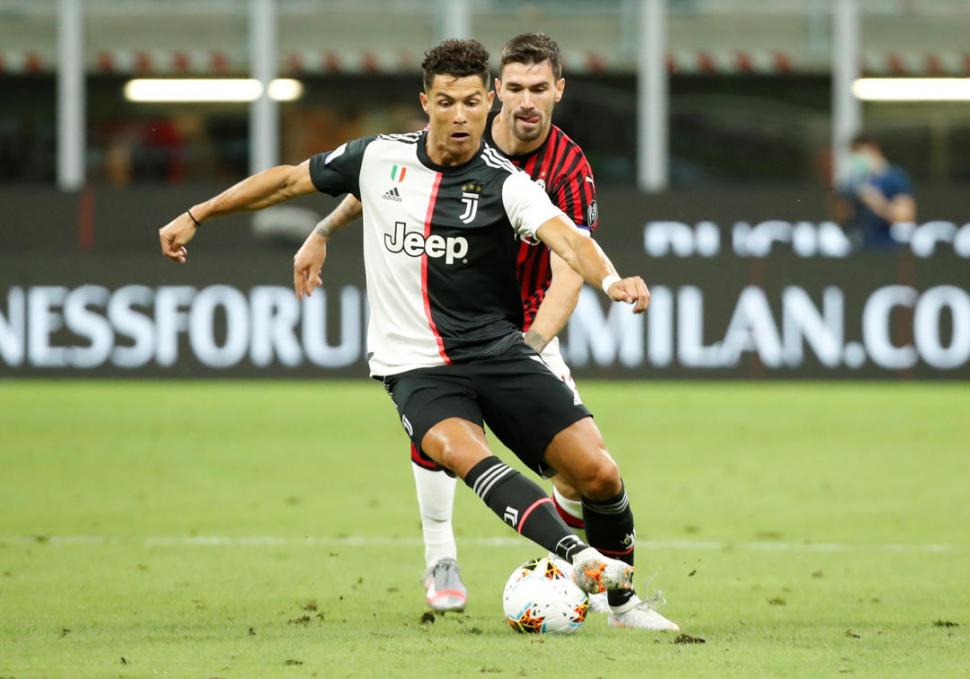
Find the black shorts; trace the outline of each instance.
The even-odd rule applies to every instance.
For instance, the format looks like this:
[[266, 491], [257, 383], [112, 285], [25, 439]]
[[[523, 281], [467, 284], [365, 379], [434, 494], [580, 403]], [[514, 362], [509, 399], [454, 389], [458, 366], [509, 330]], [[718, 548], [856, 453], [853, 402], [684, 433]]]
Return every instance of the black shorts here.
[[564, 382], [553, 373], [533, 350], [518, 338], [509, 347], [493, 355], [458, 364], [415, 370], [384, 378], [384, 384], [396, 406], [404, 428], [422, 459], [428, 459], [421, 449], [421, 441], [433, 426], [446, 419], [456, 417], [470, 421], [480, 426], [486, 423], [495, 435], [531, 469], [541, 475], [550, 476], [556, 472], [545, 464], [545, 450], [558, 433], [591, 414]]

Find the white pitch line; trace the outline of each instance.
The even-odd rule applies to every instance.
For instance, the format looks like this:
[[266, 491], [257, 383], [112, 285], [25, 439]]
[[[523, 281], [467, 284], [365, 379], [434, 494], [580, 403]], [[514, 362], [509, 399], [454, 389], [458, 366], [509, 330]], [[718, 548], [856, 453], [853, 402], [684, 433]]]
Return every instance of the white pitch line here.
[[[139, 543], [144, 547], [239, 547], [307, 546], [418, 547], [424, 545], [420, 539], [388, 536], [312, 537], [300, 538], [276, 536], [151, 536], [147, 537], [99, 535], [53, 536], [37, 535], [33, 536], [0, 536], [0, 544], [98, 545]], [[822, 552], [826, 553], [871, 551], [897, 553], [950, 553], [967, 551], [968, 545], [940, 544], [914, 544], [896, 543], [884, 544], [777, 542], [758, 541], [754, 542], [738, 542], [722, 540], [641, 540], [636, 543], [639, 548], [647, 550], [687, 551]], [[526, 543], [520, 537], [492, 537], [488, 538], [463, 538], [458, 541], [463, 545], [508, 548], [521, 546]]]

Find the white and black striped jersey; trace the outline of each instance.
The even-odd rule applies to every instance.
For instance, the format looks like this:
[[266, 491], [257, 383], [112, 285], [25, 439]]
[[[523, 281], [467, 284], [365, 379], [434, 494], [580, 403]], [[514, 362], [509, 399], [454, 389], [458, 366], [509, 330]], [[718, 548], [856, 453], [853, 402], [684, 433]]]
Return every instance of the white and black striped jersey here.
[[427, 132], [359, 138], [310, 159], [310, 175], [317, 190], [334, 196], [350, 192], [363, 203], [363, 242], [370, 317], [368, 332], [368, 358], [372, 376], [384, 376], [484, 357], [521, 328], [523, 315], [516, 265], [519, 238], [531, 239], [540, 225], [558, 215], [569, 220], [550, 200], [545, 191], [486, 143], [468, 162], [458, 166], [440, 166], [431, 161], [425, 148]]

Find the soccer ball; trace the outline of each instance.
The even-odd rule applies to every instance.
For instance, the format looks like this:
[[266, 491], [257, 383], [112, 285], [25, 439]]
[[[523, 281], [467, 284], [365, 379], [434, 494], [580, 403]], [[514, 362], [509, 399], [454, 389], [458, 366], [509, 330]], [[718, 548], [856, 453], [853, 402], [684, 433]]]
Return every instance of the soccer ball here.
[[553, 633], [570, 634], [579, 629], [585, 620], [589, 606], [588, 595], [573, 582], [571, 564], [552, 556], [528, 561], [516, 568], [507, 581], [503, 595], [503, 605], [506, 621], [518, 633]]

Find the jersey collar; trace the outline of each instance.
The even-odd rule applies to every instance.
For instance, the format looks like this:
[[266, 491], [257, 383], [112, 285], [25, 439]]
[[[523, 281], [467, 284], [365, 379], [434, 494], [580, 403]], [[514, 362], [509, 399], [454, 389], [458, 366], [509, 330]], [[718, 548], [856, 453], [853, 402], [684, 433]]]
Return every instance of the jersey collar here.
[[460, 172], [478, 159], [485, 148], [485, 137], [483, 136], [482, 141], [478, 150], [469, 160], [460, 165], [451, 165], [445, 166], [434, 163], [427, 154], [426, 145], [427, 141], [428, 131], [424, 130], [417, 145], [417, 156], [419, 161], [425, 166], [431, 170], [445, 174]]
[[488, 145], [494, 148], [511, 161], [519, 162], [523, 162], [534, 156], [541, 153], [547, 145], [552, 134], [552, 126], [542, 143], [535, 150], [519, 155], [511, 155], [506, 153], [495, 141], [492, 135], [492, 126], [496, 117], [498, 116], [500, 109], [489, 112], [486, 124], [485, 132], [483, 136]]

